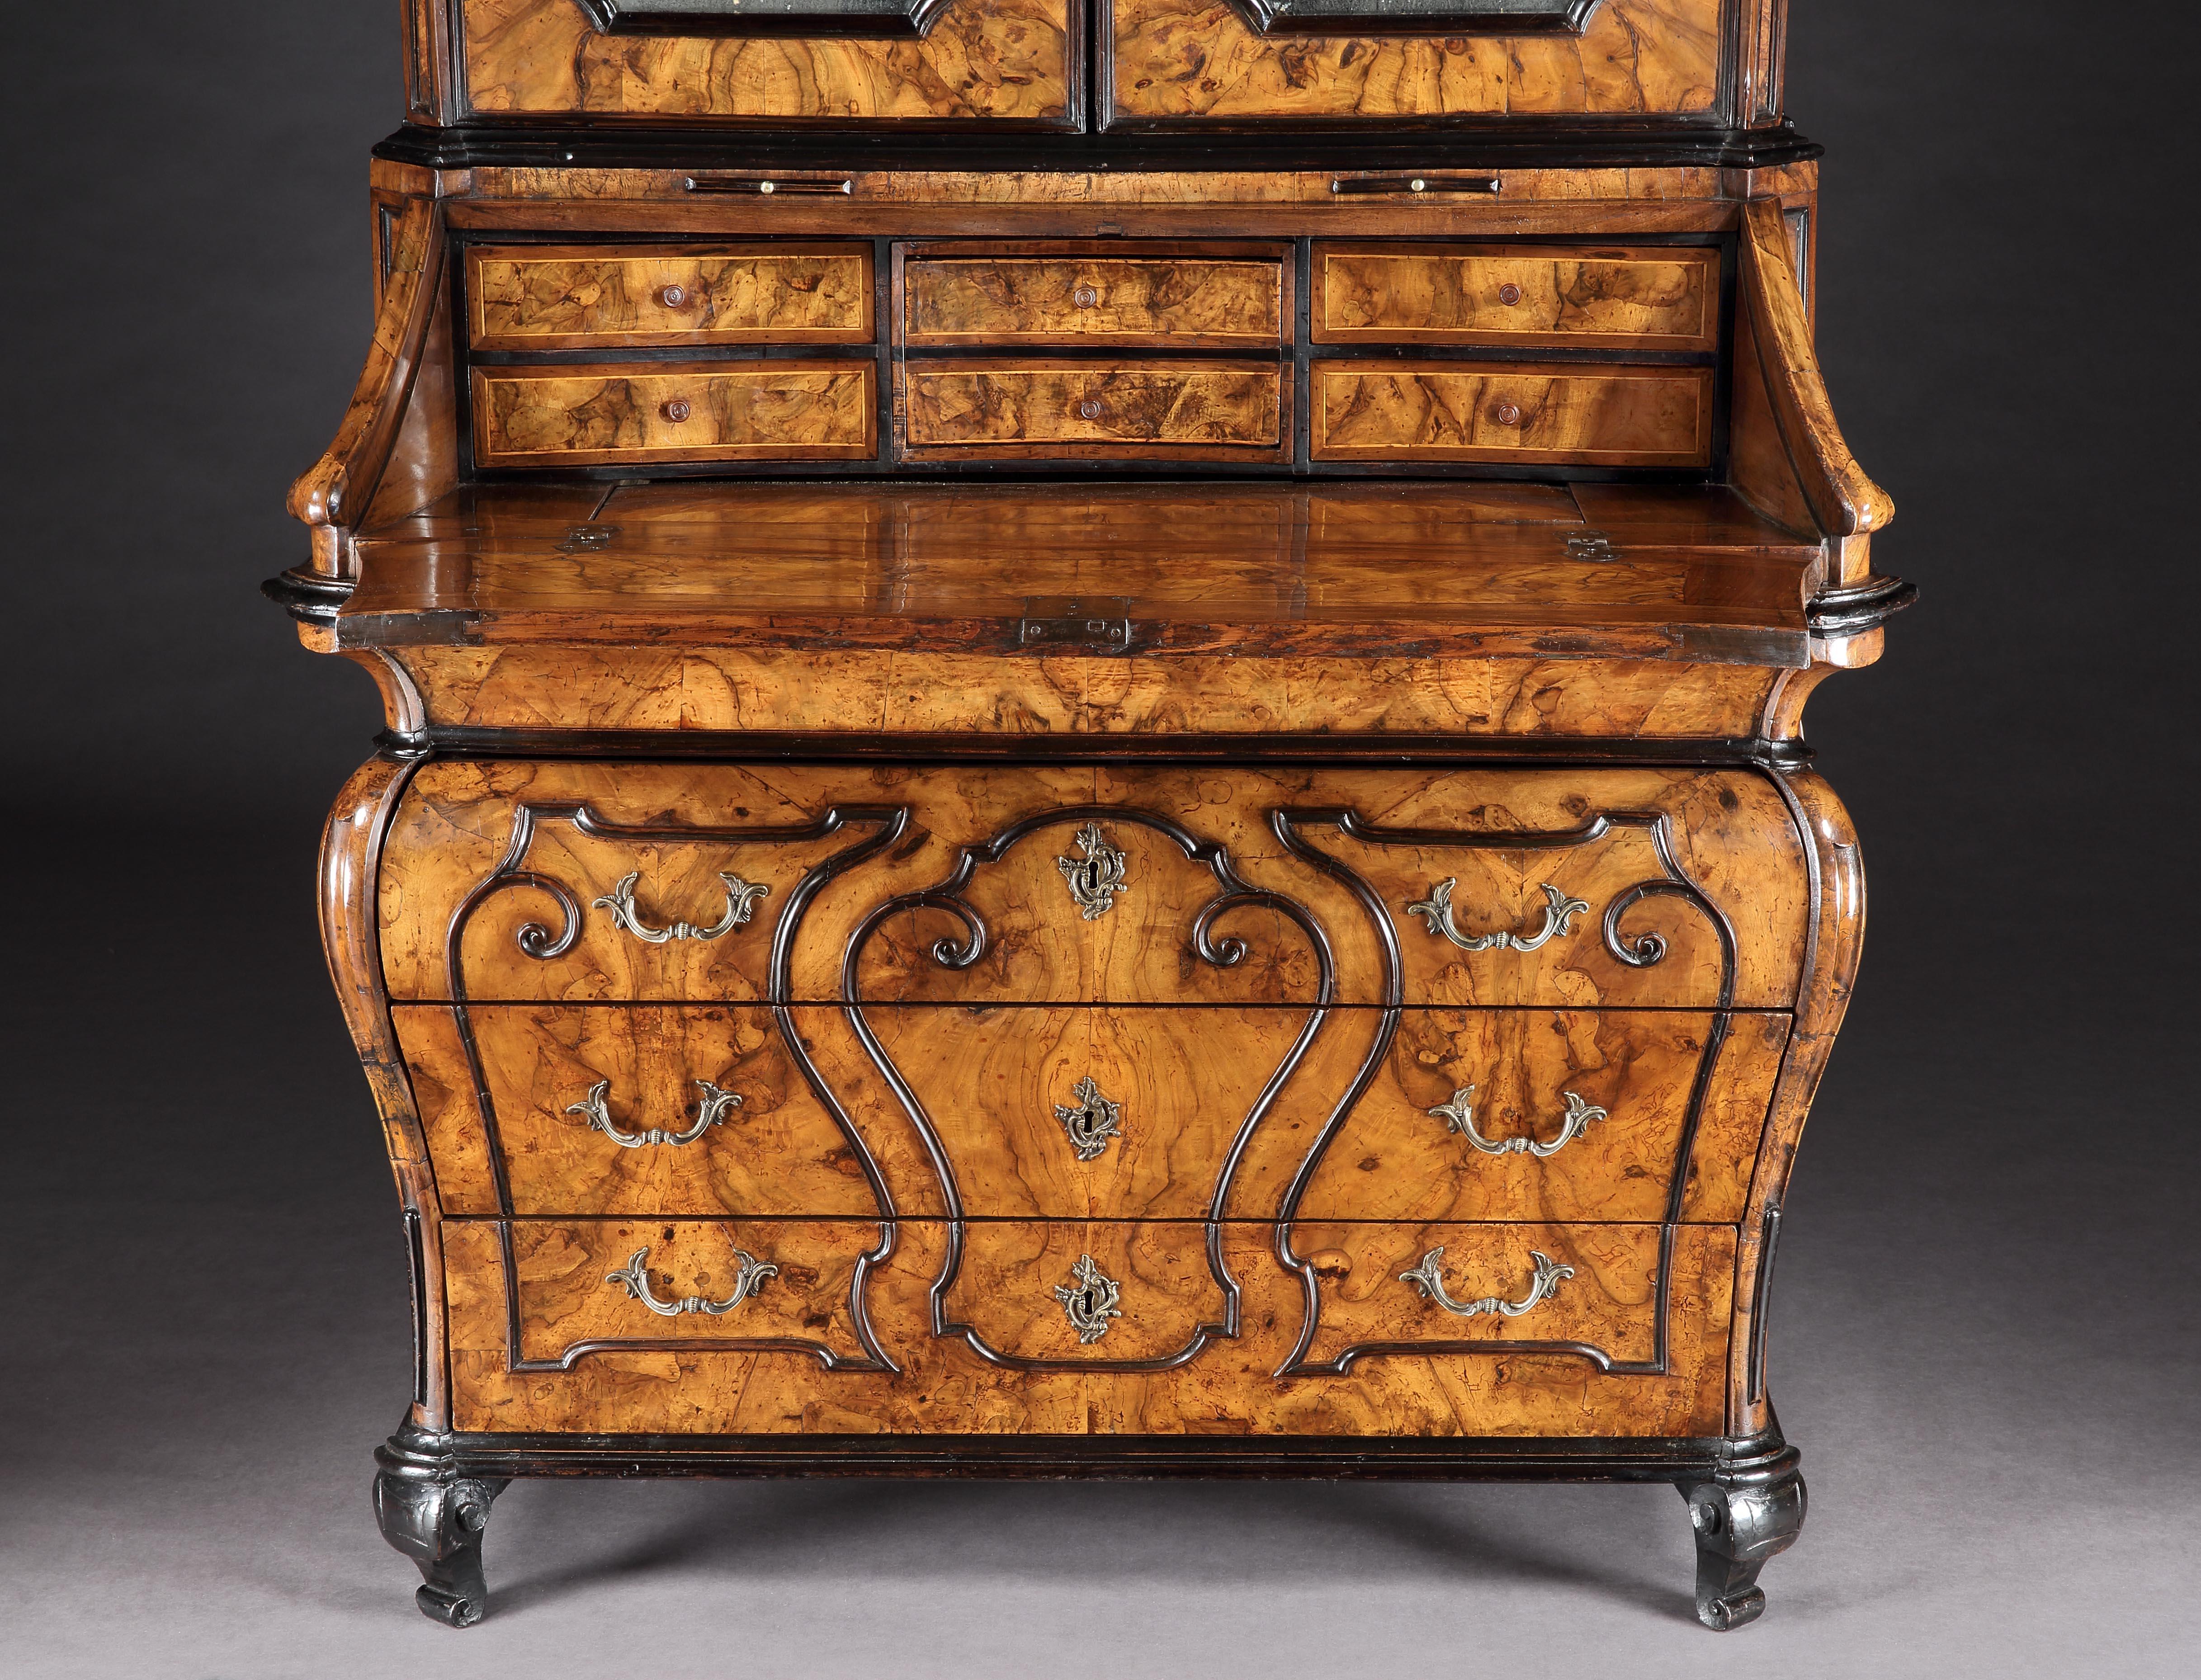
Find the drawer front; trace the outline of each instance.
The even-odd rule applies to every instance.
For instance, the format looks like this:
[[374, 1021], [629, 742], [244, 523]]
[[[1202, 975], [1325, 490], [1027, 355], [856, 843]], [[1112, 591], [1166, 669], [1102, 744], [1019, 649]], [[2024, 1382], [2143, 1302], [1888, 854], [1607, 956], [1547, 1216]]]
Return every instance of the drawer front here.
[[510, 1369], [562, 1369], [595, 1350], [719, 1348], [805, 1354], [830, 1366], [870, 1366], [869, 1326], [854, 1305], [858, 1269], [885, 1247], [888, 1229], [860, 1221], [590, 1221], [568, 1224], [519, 1219], [509, 1225], [509, 1277], [468, 1281], [509, 1290], [518, 1342], [508, 1344]]
[[1527, 347], [1573, 345], [1709, 352], [1717, 348], [1718, 257], [1711, 250], [1644, 249], [1596, 252], [1513, 248], [1317, 244], [1313, 253], [1314, 343], [1453, 344]]
[[751, 364], [632, 364], [589, 368], [478, 367], [472, 371], [475, 460], [484, 467], [560, 467], [647, 462], [791, 461], [870, 458], [875, 452], [875, 379], [871, 362], [850, 360], [831, 362], [760, 361]]
[[435, 1166], [442, 1207], [450, 1215], [492, 1216], [499, 1213], [496, 1179], [501, 1172], [514, 1214], [526, 1216], [876, 1216], [879, 1210], [861, 1156], [813, 1092], [767, 1008], [488, 1006], [458, 1011], [442, 1006], [398, 1006], [393, 1012]]
[[1049, 366], [996, 362], [911, 363], [905, 369], [907, 447], [913, 457], [930, 452], [1019, 456], [1110, 454], [1126, 447], [1146, 447], [1188, 458], [1209, 450], [1237, 456], [1259, 449], [1277, 452], [1284, 437], [1282, 376], [1277, 367], [1177, 362], [1106, 366], [1079, 363]]
[[905, 337], [911, 345], [1052, 342], [1217, 348], [1277, 345], [1282, 339], [1284, 272], [1281, 261], [1233, 261], [1187, 257], [1115, 259], [1081, 256], [913, 258], [904, 267]]
[[1456, 1221], [1663, 1221], [1673, 1205], [1684, 1219], [1730, 1223], [1741, 1217], [1748, 1177], [1787, 1036], [1787, 1017], [1773, 1013], [1723, 1018], [1701, 1012], [1408, 1011], [1404, 1013], [1381, 1071], [1325, 1149], [1297, 1211], [1302, 1219], [1395, 1221], [1417, 1225]]
[[383, 851], [380, 944], [391, 996], [400, 1002], [836, 1003], [1252, 1007], [1381, 1004], [1394, 992], [1411, 1007], [1780, 1009], [1792, 1003], [1807, 935], [1810, 883], [1799, 837], [1776, 786], [1757, 772], [1639, 769], [1253, 769], [997, 766], [977, 769], [437, 760], [414, 776]]
[[1676, 367], [1610, 368], [1508, 367], [1443, 363], [1352, 363], [1318, 362], [1312, 372], [1313, 458], [1327, 461], [1505, 462], [1617, 467], [1702, 467], [1710, 464], [1714, 406], [1712, 369]]
[[[1290, 1247], [1316, 1278], [1317, 1313], [1305, 1329], [1296, 1370], [1349, 1372], [1365, 1357], [1579, 1349], [1609, 1369], [1650, 1372], [1663, 1362], [1659, 1300], [1665, 1233], [1656, 1225], [1453, 1224], [1308, 1224], [1290, 1227]], [[1700, 1293], [1676, 1290], [1675, 1311], [1703, 1310]]]
[[1271, 1088], [1290, 1079], [1312, 1013], [1306, 1009], [894, 1007], [866, 1012], [880, 1053], [908, 1090], [946, 1159], [964, 1212], [975, 1218], [1203, 1219], [1214, 1206], [1239, 1137], [1260, 1124], [1274, 1105]]
[[872, 251], [866, 245], [666, 246], [611, 251], [589, 247], [476, 248], [468, 253], [467, 278], [472, 345], [478, 350], [511, 351], [734, 344], [867, 344], [873, 338]]

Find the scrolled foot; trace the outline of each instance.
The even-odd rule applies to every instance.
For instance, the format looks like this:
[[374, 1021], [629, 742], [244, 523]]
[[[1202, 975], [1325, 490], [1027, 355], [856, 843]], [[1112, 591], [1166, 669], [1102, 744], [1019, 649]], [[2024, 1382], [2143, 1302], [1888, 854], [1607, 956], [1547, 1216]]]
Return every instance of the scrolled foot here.
[[424, 1580], [414, 1598], [424, 1616], [453, 1627], [468, 1627], [480, 1621], [487, 1608], [488, 1595], [482, 1557], [482, 1541], [494, 1500], [507, 1484], [506, 1480], [461, 1476], [445, 1438], [407, 1426], [375, 1454], [379, 1467], [373, 1494], [380, 1532], [390, 1545], [413, 1560]]
[[1763, 1480], [1682, 1483], [1679, 1489], [1688, 1503], [1697, 1549], [1696, 1609], [1701, 1624], [1717, 1631], [1729, 1631], [1757, 1619], [1764, 1612], [1766, 1599], [1756, 1582], [1764, 1564], [1793, 1544], [1803, 1524], [1807, 1507], [1806, 1485], [1792, 1464], [1785, 1471]]

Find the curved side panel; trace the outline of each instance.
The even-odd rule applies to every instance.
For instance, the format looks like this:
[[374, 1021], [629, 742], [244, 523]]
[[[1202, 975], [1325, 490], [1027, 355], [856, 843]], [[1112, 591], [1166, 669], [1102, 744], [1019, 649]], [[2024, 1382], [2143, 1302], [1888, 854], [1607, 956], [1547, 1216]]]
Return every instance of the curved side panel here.
[[1738, 1253], [1734, 1330], [1729, 1346], [1729, 1428], [1740, 1431], [1771, 1419], [1765, 1379], [1768, 1292], [1781, 1209], [1805, 1123], [1846, 1013], [1860, 960], [1867, 906], [1861, 851], [1847, 813], [1824, 779], [1808, 771], [1770, 776], [1787, 801], [1805, 842], [1811, 873], [1812, 919], [1794, 1021], [1754, 1170]]
[[402, 1203], [410, 1248], [414, 1295], [416, 1372], [411, 1418], [421, 1428], [440, 1430], [449, 1427], [448, 1371], [444, 1340], [441, 1210], [426, 1144], [383, 984], [376, 903], [381, 850], [393, 814], [416, 765], [386, 755], [371, 761], [355, 772], [336, 802], [324, 831], [317, 877], [322, 944], [337, 997], [376, 1102]]

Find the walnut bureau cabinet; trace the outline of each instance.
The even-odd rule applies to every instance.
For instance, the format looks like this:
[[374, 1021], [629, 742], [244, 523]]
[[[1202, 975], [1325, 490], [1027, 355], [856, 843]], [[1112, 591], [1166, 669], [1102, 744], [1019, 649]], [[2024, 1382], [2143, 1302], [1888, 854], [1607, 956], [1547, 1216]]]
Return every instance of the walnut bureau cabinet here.
[[1726, 1630], [1760, 1613], [1759, 1569], [1799, 1531], [1805, 1491], [1767, 1395], [1768, 1298], [1790, 1164], [1857, 970], [1864, 902], [1857, 840], [1800, 738], [1805, 702], [1829, 673], [1871, 664], [1910, 589], [1869, 561], [1892, 507], [1844, 446], [1812, 350], [1817, 151], [1782, 115], [1783, 0], [405, 0], [407, 117], [370, 166], [376, 317], [364, 372], [335, 441], [292, 493], [311, 555], [268, 585], [309, 649], [355, 661], [379, 684], [388, 728], [330, 819], [319, 883], [328, 960], [384, 1127], [412, 1264], [415, 1386], [373, 1485], [384, 1534], [420, 1569], [420, 1607], [456, 1626], [481, 1617], [490, 1502], [514, 1476], [1217, 1477], [1666, 1481], [1688, 1501], [1703, 1622]]

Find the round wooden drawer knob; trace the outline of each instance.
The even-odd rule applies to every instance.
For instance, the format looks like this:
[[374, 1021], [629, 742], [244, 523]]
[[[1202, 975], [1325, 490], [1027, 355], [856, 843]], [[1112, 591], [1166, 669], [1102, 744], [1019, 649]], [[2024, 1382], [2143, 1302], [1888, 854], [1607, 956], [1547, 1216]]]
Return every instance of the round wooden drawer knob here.
[[677, 425], [687, 422], [692, 412], [690, 403], [687, 399], [676, 397], [665, 402], [660, 410], [663, 417], [667, 422]]
[[1505, 306], [1512, 307], [1521, 303], [1523, 294], [1519, 285], [1510, 281], [1500, 285], [1497, 294], [1500, 302]]
[[1096, 306], [1099, 301], [1098, 291], [1090, 286], [1080, 286], [1073, 292], [1072, 302], [1078, 309], [1089, 309]]
[[1096, 400], [1086, 399], [1077, 404], [1077, 412], [1080, 417], [1088, 420], [1098, 420], [1102, 413], [1102, 404]]
[[1500, 402], [1493, 411], [1493, 417], [1499, 424], [1508, 426], [1518, 426], [1522, 420], [1522, 412], [1517, 405], [1510, 402]]
[[665, 308], [677, 309], [684, 307], [688, 301], [688, 295], [684, 286], [675, 284], [663, 286], [658, 293], [659, 303]]

